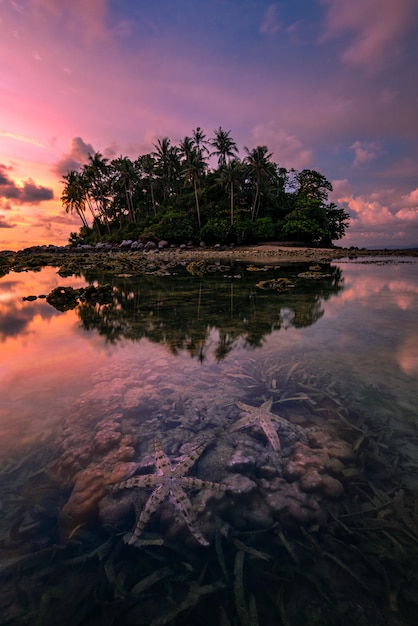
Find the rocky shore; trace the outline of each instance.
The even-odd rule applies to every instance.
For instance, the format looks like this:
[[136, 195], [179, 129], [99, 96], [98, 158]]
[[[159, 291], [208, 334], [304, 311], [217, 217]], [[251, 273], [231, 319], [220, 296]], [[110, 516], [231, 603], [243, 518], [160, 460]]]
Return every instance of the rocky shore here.
[[198, 261], [228, 262], [237, 261], [270, 265], [293, 262], [326, 263], [338, 259], [349, 259], [366, 258], [378, 261], [385, 257], [418, 257], [418, 249], [387, 249], [371, 250], [353, 247], [348, 248], [338, 247], [322, 248], [285, 245], [278, 242], [273, 242], [250, 246], [195, 246], [189, 245], [171, 246], [166, 242], [139, 244], [135, 242], [126, 241], [118, 245], [100, 243], [95, 246], [81, 246], [77, 247], [46, 245], [29, 247], [19, 251], [0, 251], [0, 275], [4, 275], [11, 271], [25, 271], [50, 265], [69, 269], [68, 276], [72, 267], [82, 268], [96, 266], [110, 272], [133, 271], [146, 271], [149, 267], [154, 270], [168, 265], [173, 266]]

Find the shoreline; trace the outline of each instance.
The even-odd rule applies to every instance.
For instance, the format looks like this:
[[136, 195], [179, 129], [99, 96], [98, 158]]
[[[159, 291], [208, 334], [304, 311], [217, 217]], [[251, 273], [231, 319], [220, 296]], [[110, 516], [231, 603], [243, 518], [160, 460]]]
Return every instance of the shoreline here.
[[195, 261], [212, 262], [237, 262], [252, 263], [275, 266], [284, 263], [329, 263], [335, 260], [343, 260], [353, 261], [360, 259], [368, 259], [372, 262], [381, 262], [383, 257], [418, 257], [418, 249], [386, 249], [372, 250], [340, 247], [322, 248], [282, 245], [278, 241], [248, 246], [216, 246], [210, 247], [184, 246], [159, 248], [155, 245], [147, 250], [129, 249], [119, 246], [108, 249], [103, 246], [95, 247], [85, 246], [76, 248], [47, 245], [28, 248], [15, 252], [10, 250], [0, 251], [0, 276], [12, 271], [25, 271], [50, 265], [60, 267], [76, 265], [80, 268], [95, 265], [110, 272], [119, 271], [122, 263], [141, 273], [149, 266], [181, 265]]

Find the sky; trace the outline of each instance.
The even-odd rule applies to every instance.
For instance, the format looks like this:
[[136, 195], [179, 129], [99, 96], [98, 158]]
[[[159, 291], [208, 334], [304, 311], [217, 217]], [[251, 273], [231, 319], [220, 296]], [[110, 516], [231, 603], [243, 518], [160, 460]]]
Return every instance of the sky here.
[[244, 149], [266, 144], [276, 163], [287, 168], [319, 170], [335, 188], [329, 199], [350, 213], [350, 225], [339, 245], [365, 247], [418, 247], [418, 8], [416, 0], [193, 0], [0, 0], [0, 250], [21, 248], [45, 243], [66, 244], [71, 231], [77, 231], [81, 224], [61, 207], [62, 175], [86, 162], [89, 153], [100, 152], [109, 159], [125, 156], [133, 158], [153, 150], [157, 139], [166, 136], [175, 144], [200, 126], [210, 139], [219, 126], [230, 132], [244, 158]]

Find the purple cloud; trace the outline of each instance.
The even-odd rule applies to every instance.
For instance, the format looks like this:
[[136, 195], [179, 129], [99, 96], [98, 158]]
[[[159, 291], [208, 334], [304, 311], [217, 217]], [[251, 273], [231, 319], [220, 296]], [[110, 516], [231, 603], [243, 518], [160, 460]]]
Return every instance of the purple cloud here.
[[63, 154], [57, 162], [53, 165], [52, 170], [54, 173], [61, 177], [71, 170], [75, 170], [76, 171], [87, 161], [89, 154], [94, 154], [95, 150], [91, 144], [87, 143], [80, 137], [73, 137], [70, 142], [70, 146], [68, 152]]
[[19, 185], [10, 177], [9, 173], [13, 168], [0, 163], [0, 200], [4, 209], [11, 209], [11, 201], [18, 204], [35, 204], [46, 201], [54, 199], [53, 189], [38, 185], [30, 178], [21, 185]]

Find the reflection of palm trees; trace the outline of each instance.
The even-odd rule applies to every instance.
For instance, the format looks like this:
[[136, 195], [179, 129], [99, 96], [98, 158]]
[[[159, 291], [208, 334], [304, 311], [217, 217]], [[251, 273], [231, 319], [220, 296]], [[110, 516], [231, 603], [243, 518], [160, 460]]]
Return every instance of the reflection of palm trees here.
[[[211, 349], [218, 361], [231, 351], [238, 340], [248, 347], [259, 347], [267, 336], [283, 327], [306, 327], [316, 322], [323, 314], [322, 301], [341, 289], [341, 269], [330, 267], [329, 276], [306, 287], [304, 282], [285, 293], [267, 292], [256, 289], [253, 276], [247, 276], [233, 283], [216, 275], [205, 275], [196, 285], [196, 279], [187, 274], [167, 277], [142, 276], [136, 280], [114, 277], [113, 303], [100, 306], [93, 306], [83, 303], [77, 311], [84, 328], [97, 331], [112, 343], [125, 339], [137, 341], [144, 337], [153, 342], [163, 343], [174, 353], [180, 350], [185, 350], [202, 361]], [[92, 272], [85, 276], [89, 282], [105, 282], [96, 274]], [[281, 310], [289, 310], [290, 314], [284, 320]]]

